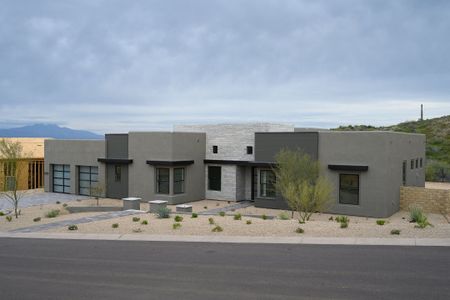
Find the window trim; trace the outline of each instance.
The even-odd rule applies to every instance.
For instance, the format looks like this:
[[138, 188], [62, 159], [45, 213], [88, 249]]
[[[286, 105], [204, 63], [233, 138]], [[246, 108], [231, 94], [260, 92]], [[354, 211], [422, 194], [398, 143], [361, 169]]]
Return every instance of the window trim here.
[[[170, 172], [170, 168], [158, 167], [159, 168], [155, 168], [155, 183], [156, 181], [155, 188], [155, 193], [157, 194], [166, 195], [170, 195], [170, 177], [171, 179]], [[167, 170], [168, 172], [168, 177], [167, 181], [162, 181], [163, 183], [167, 182], [167, 186], [168, 186], [167, 192], [161, 192], [160, 189], [160, 180], [159, 171], [162, 170]]]
[[265, 172], [270, 172], [273, 174], [274, 178], [274, 179], [276, 183], [276, 177], [274, 172], [270, 169], [259, 169], [259, 190], [258, 190], [260, 199], [261, 198], [268, 199], [276, 199], [276, 190], [275, 183], [273, 185], [273, 189], [274, 195], [272, 196], [263, 196], [262, 193], [263, 189], [263, 185], [266, 186], [265, 190], [267, 195], [267, 186], [271, 184], [268, 182], [263, 183], [262, 180], [262, 173]]
[[[177, 168], [173, 168], [173, 194], [175, 195], [184, 194], [185, 192], [185, 183], [186, 169], [183, 167], [179, 167]], [[177, 181], [176, 180], [175, 171], [177, 170], [182, 170], [182, 179]], [[182, 188], [180, 192], [177, 192], [175, 188], [175, 184], [180, 182], [182, 183], [181, 186]]]
[[[338, 204], [340, 205], [344, 205], [359, 206], [360, 204], [360, 174], [344, 173], [339, 173], [339, 185], [338, 189], [339, 191], [338, 200]], [[356, 204], [350, 203], [342, 203], [341, 200], [341, 188], [342, 176], [357, 176], [358, 182], [358, 193], [357, 202]]]
[[247, 155], [252, 155], [253, 153], [253, 146], [247, 146], [246, 149]]
[[[208, 174], [207, 178], [208, 182], [207, 183], [207, 187], [209, 191], [215, 191], [219, 192], [222, 191], [222, 166], [208, 166]], [[216, 168], [220, 170], [220, 177], [218, 178], [219, 182], [219, 189], [212, 189], [211, 186], [211, 180], [210, 173], [211, 175], [210, 169], [212, 168]]]

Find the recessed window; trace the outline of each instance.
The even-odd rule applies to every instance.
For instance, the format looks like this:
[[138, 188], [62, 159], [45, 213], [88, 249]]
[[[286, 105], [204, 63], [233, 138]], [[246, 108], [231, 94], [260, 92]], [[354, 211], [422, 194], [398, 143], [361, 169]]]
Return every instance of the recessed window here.
[[218, 146], [214, 145], [212, 151], [213, 149], [213, 153], [217, 154], [218, 152]]
[[208, 190], [219, 191], [221, 191], [221, 167], [219, 166], [209, 166], [208, 169]]
[[418, 168], [419, 166], [419, 159], [416, 159], [415, 162], [415, 168]]
[[344, 204], [359, 205], [359, 175], [355, 174], [340, 174], [339, 193], [339, 204]]
[[275, 198], [276, 194], [275, 184], [276, 182], [276, 178], [274, 172], [271, 170], [261, 170], [260, 173], [260, 197], [271, 198]]
[[411, 169], [414, 169], [414, 161], [412, 158], [410, 163], [411, 167], [410, 165]]
[[185, 192], [185, 169], [183, 168], [174, 168], [173, 175], [174, 179], [173, 186], [173, 193], [176, 194], [181, 194]]
[[424, 167], [423, 166], [423, 158], [420, 158], [420, 168]]
[[120, 182], [121, 180], [121, 166], [119, 165], [115, 165], [114, 173], [115, 175], [115, 182]]
[[248, 155], [253, 154], [253, 147], [251, 146], [247, 146], [246, 150], [247, 148], [247, 154], [250, 154]]
[[403, 161], [402, 170], [402, 181], [404, 187], [406, 184], [406, 177], [407, 165], [407, 161], [405, 161], [407, 160]]
[[156, 193], [161, 194], [169, 194], [169, 184], [170, 174], [169, 176], [170, 169], [168, 168], [157, 168], [156, 171]]

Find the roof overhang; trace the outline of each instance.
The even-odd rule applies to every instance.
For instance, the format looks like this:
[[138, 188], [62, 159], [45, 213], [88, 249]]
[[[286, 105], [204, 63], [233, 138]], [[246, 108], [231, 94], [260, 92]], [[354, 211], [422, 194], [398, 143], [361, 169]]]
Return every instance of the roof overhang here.
[[328, 169], [336, 171], [350, 171], [363, 172], [368, 171], [368, 166], [366, 165], [342, 165], [330, 164], [329, 166], [328, 164]]
[[130, 164], [134, 161], [132, 159], [128, 159], [114, 158], [98, 158], [97, 161], [100, 162], [107, 164]]
[[241, 166], [260, 167], [272, 167], [276, 165], [277, 164], [273, 162], [255, 161], [248, 161], [228, 160], [217, 160], [205, 159], [204, 162], [206, 164], [210, 164], [231, 165]]
[[194, 164], [194, 160], [183, 160], [173, 161], [155, 160], [147, 160], [146, 163], [150, 165], [159, 166], [185, 166], [189, 165]]

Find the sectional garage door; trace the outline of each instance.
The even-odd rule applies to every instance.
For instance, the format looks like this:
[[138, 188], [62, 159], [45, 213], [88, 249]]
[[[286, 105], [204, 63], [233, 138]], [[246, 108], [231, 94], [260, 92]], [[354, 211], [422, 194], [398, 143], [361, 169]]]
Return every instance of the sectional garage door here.
[[53, 166], [53, 192], [66, 193], [70, 193], [70, 165], [64, 165], [56, 164], [54, 165]]
[[85, 195], [90, 196], [91, 192], [91, 187], [95, 186], [98, 182], [98, 167], [86, 166], [80, 166], [79, 169], [79, 194], [81, 195]]

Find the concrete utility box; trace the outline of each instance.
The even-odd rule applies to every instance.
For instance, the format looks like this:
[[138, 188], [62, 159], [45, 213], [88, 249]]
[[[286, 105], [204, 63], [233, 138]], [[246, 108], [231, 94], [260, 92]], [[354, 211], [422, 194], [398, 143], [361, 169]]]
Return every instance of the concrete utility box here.
[[182, 204], [176, 206], [176, 212], [192, 212], [192, 205]]
[[149, 204], [150, 213], [156, 213], [160, 208], [164, 208], [168, 206], [167, 205], [168, 201], [162, 200], [153, 200], [148, 202]]
[[126, 198], [122, 198], [123, 204], [123, 210], [129, 210], [131, 209], [136, 210], [140, 210], [140, 203], [142, 199], [141, 198], [133, 197], [128, 197]]

